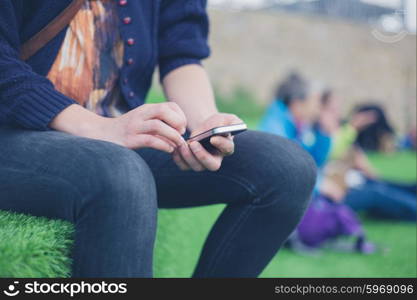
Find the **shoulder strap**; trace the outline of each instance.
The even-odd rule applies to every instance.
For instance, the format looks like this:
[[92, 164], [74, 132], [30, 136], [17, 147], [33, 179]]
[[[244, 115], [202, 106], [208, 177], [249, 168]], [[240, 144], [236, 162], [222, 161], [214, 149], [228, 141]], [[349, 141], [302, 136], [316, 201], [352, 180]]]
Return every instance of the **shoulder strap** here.
[[73, 0], [65, 9], [48, 24], [40, 31], [27, 41], [21, 46], [20, 57], [23, 60], [27, 60], [50, 41], [62, 30], [68, 25], [77, 13], [81, 8], [85, 1], [86, 0]]

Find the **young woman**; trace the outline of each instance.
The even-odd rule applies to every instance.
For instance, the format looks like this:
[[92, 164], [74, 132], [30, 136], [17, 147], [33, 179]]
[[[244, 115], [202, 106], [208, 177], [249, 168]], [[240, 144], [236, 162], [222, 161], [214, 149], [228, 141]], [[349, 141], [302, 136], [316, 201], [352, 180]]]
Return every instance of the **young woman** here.
[[[19, 58], [20, 47], [66, 8], [71, 1], [40, 0], [36, 1], [2, 0], [0, 7], [0, 209], [67, 220], [75, 223], [75, 242], [73, 250], [73, 277], [152, 277], [152, 257], [156, 226], [157, 207], [171, 208], [226, 203], [226, 207], [209, 234], [194, 274], [195, 277], [255, 277], [259, 275], [301, 219], [315, 181], [315, 165], [306, 152], [288, 140], [264, 133], [249, 131], [235, 137], [213, 137], [210, 142], [218, 151], [210, 154], [197, 142], [186, 144], [182, 136], [187, 131], [193, 135], [213, 127], [242, 122], [236, 115], [218, 113], [208, 77], [199, 61], [210, 54], [207, 44], [208, 22], [204, 0], [115, 0], [86, 1], [67, 27], [26, 62]], [[161, 104], [143, 104], [157, 65], [168, 102]]]

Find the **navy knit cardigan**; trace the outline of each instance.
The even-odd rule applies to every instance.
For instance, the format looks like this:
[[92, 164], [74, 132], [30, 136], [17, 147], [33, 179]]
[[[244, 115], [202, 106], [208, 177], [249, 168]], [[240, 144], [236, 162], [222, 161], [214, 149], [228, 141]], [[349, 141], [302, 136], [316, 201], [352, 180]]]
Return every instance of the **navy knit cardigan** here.
[[[208, 28], [208, 20], [206, 12], [206, 0], [117, 0], [121, 36], [126, 42], [124, 57], [125, 63], [121, 71], [120, 84], [123, 95], [131, 108], [142, 105], [150, 87], [155, 68], [158, 64], [161, 79], [172, 70], [187, 64], [199, 64], [201, 59], [206, 58], [210, 52], [207, 44]], [[55, 90], [53, 86], [46, 76], [57, 55], [65, 35], [65, 29], [25, 63], [19, 59], [19, 49], [21, 45], [45, 26], [69, 4], [71, 0], [0, 0], [0, 125], [15, 125], [37, 130], [49, 130], [48, 124], [57, 114], [68, 106], [76, 102]], [[130, 18], [129, 22], [123, 22], [126, 18]]]

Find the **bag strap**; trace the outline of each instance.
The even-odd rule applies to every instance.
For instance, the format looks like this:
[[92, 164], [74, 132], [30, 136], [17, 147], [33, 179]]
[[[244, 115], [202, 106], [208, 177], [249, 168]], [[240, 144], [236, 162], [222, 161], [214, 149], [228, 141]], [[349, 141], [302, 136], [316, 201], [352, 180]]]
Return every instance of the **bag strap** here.
[[62, 30], [68, 25], [77, 13], [81, 8], [85, 1], [86, 0], [73, 0], [65, 9], [48, 24], [36, 34], [21, 46], [20, 57], [24, 61], [28, 59], [32, 56], [50, 41]]

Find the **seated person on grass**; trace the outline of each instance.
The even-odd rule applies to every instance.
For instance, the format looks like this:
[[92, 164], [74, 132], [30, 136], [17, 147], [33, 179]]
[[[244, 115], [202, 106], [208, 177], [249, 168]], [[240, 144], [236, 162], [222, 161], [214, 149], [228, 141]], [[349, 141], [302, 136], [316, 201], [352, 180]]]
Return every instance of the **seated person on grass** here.
[[[206, 241], [194, 273], [194, 277], [255, 277], [260, 274], [293, 230], [303, 214], [315, 182], [315, 164], [305, 151], [291, 141], [266, 133], [248, 131], [234, 137], [214, 137], [209, 141], [217, 150], [209, 154], [199, 142], [185, 143], [183, 135], [193, 135], [214, 127], [242, 122], [236, 115], [220, 113], [217, 109], [209, 79], [199, 60], [210, 55], [207, 43], [208, 23], [204, 0], [85, 1], [66, 27], [38, 51], [23, 61], [20, 51], [21, 46], [64, 10], [72, 1], [41, 0], [37, 1], [1, 0], [0, 8], [0, 209], [34, 215], [67, 220], [75, 224], [75, 242], [72, 252], [73, 264], [72, 275], [78, 277], [151, 277], [153, 251], [156, 228], [157, 208], [179, 208], [223, 203], [228, 204], [214, 225]], [[156, 65], [168, 102], [160, 104], [144, 104]]]
[[[365, 104], [357, 107], [351, 117], [351, 121], [340, 127], [335, 136], [331, 156], [333, 160], [344, 161], [351, 160], [351, 167], [359, 172], [352, 173], [351, 178], [355, 178], [343, 200], [348, 205], [356, 211], [360, 211], [365, 212], [372, 216], [385, 219], [409, 221], [416, 221], [417, 213], [415, 184], [410, 185], [395, 183], [381, 179], [367, 158], [366, 152], [381, 153], [392, 153], [396, 151], [395, 142], [395, 134], [393, 129], [386, 118], [384, 110], [380, 106], [372, 104]], [[353, 126], [367, 120], [365, 116], [373, 116], [374, 121], [368, 122], [366, 126]]]

